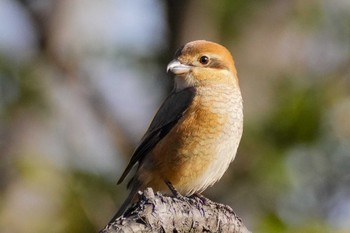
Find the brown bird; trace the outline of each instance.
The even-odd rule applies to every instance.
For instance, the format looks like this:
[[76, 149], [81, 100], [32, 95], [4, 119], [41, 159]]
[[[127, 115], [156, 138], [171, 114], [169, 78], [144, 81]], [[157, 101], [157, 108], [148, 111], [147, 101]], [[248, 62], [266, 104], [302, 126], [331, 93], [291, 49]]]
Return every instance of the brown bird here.
[[216, 43], [202, 40], [190, 42], [180, 48], [175, 54], [175, 58], [167, 67], [167, 71], [174, 74], [174, 89], [161, 106], [133, 154], [130, 161], [118, 182], [119, 185], [125, 178], [133, 166], [137, 164], [136, 172], [127, 186], [131, 191], [127, 198], [111, 221], [121, 215], [132, 201], [137, 191], [151, 186], [155, 191], [170, 192], [167, 184], [171, 185], [181, 194], [186, 196], [203, 192], [207, 187], [212, 185], [219, 180], [235, 157], [242, 134], [243, 128], [243, 110], [242, 99], [237, 74], [232, 56], [226, 48]]

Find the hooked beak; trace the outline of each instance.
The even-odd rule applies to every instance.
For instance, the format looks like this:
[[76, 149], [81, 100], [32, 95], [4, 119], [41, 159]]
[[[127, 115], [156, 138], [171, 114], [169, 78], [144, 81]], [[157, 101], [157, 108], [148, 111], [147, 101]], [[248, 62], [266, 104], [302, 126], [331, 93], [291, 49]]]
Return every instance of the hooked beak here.
[[168, 64], [167, 68], [167, 72], [169, 72], [169, 71], [176, 75], [181, 75], [187, 73], [191, 70], [191, 66], [186, 65], [181, 63], [181, 62], [176, 59], [174, 59]]

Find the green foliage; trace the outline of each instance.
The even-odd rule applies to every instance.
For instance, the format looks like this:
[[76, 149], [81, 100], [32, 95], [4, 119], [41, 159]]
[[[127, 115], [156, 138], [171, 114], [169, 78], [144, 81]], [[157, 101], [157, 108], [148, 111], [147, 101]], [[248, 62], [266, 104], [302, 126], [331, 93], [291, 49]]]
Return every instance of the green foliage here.
[[257, 9], [263, 4], [269, 0], [260, 1], [248, 0], [238, 0], [234, 1], [230, 0], [223, 0], [219, 3], [216, 1], [211, 2], [217, 11], [216, 18], [219, 31], [223, 39], [231, 38], [231, 41], [233, 37], [238, 36], [240, 31], [246, 23], [250, 18], [252, 13]]
[[270, 140], [275, 146], [282, 148], [289, 147], [298, 143], [309, 143], [317, 139], [320, 131], [320, 123], [324, 105], [322, 100], [321, 89], [318, 87], [306, 87], [304, 86], [300, 87], [290, 82], [286, 82], [281, 84], [276, 90], [278, 90], [277, 108], [272, 112], [271, 116], [268, 120], [264, 129], [264, 134], [266, 135], [266, 139]]
[[267, 213], [263, 218], [262, 216], [260, 223], [259, 223], [256, 231], [262, 233], [281, 233], [286, 231], [287, 227], [275, 213]]
[[295, 7], [293, 16], [292, 20], [295, 20], [299, 27], [303, 28], [305, 31], [316, 30], [314, 29], [319, 29], [322, 24], [324, 20], [324, 16], [322, 12], [322, 8], [321, 3], [316, 3], [313, 1], [310, 2], [305, 2], [304, 4], [300, 4], [299, 3], [297, 7]]
[[341, 232], [334, 229], [331, 230], [330, 227], [320, 222], [316, 221], [307, 222], [305, 225], [300, 225], [296, 224], [296, 226], [291, 226], [285, 225], [281, 219], [274, 213], [267, 213], [266, 215], [261, 218], [261, 220], [258, 225], [256, 231], [262, 233], [293, 233], [297, 232], [298, 233], [332, 233]]
[[[114, 183], [107, 181], [105, 177], [100, 176], [91, 173], [72, 170], [67, 177], [67, 181], [68, 185], [66, 194], [63, 199], [64, 203], [63, 207], [61, 211], [62, 217], [66, 222], [64, 232], [70, 233], [89, 232], [96, 232], [102, 229], [103, 226], [99, 225], [100, 222], [95, 221], [106, 214], [106, 209], [111, 209], [115, 210], [114, 206], [118, 206], [114, 203], [109, 203], [105, 200], [118, 200], [117, 189]], [[111, 216], [104, 216], [105, 225]]]
[[42, 82], [44, 79], [44, 77], [39, 77], [35, 71], [34, 66], [28, 65], [29, 66], [23, 65], [13, 64], [0, 59], [0, 116], [7, 118], [12, 118], [19, 110], [30, 109], [36, 112], [42, 112], [47, 106], [45, 102], [44, 93]]

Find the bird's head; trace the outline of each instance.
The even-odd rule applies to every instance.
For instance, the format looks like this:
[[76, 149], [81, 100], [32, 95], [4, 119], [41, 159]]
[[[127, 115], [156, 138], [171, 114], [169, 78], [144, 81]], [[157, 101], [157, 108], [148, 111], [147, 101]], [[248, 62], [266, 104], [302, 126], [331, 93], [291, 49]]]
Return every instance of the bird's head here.
[[173, 73], [175, 76], [175, 88], [179, 90], [189, 87], [193, 87], [213, 83], [234, 83], [238, 86], [238, 81], [237, 74], [233, 59], [229, 51], [221, 45], [213, 42], [202, 40], [199, 40], [190, 42], [178, 49], [178, 50], [175, 54], [175, 59], [170, 62], [167, 67], [167, 71]]

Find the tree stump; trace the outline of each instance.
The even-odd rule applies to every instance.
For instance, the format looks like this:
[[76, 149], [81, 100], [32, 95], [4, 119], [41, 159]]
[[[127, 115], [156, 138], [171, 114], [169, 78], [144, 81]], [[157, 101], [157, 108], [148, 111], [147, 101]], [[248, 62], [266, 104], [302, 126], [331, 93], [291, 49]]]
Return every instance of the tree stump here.
[[231, 207], [222, 204], [216, 203], [202, 196], [178, 197], [165, 196], [158, 192], [155, 194], [151, 188], [147, 188], [144, 192], [139, 192], [139, 200], [134, 204], [120, 217], [116, 219], [105, 227], [100, 233], [113, 233], [152, 232], [219, 232], [242, 233], [250, 233], [244, 225], [242, 221], [233, 211]]

